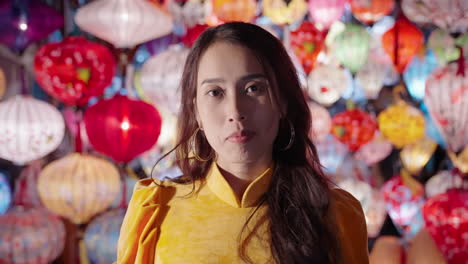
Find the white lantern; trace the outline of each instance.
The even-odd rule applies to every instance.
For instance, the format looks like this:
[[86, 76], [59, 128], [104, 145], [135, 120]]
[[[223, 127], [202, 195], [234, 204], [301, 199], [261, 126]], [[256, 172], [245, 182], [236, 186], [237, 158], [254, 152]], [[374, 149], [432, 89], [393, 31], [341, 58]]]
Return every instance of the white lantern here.
[[[462, 187], [464, 183], [463, 184], [462, 178], [457, 175], [454, 171], [450, 171], [444, 170], [445, 171], [440, 171], [428, 180], [425, 185], [425, 191], [427, 198], [432, 197], [445, 192], [450, 189], [454, 188], [458, 188]], [[468, 188], [467, 183], [465, 183], [465, 188]]]
[[203, 24], [206, 16], [206, 8], [204, 2], [201, 0], [188, 0], [182, 5], [180, 1], [172, 0], [168, 0], [166, 3], [166, 7], [173, 17], [175, 23], [182, 24], [189, 28], [193, 27], [197, 24]]
[[384, 84], [384, 81], [388, 71], [388, 66], [387, 61], [377, 57], [382, 54], [370, 53], [365, 64], [359, 70], [356, 75], [356, 81], [362, 88], [365, 94], [366, 98], [371, 99], [377, 99], [382, 88]]
[[308, 104], [311, 114], [312, 118], [311, 137], [314, 141], [317, 140], [322, 140], [330, 133], [332, 122], [330, 115], [327, 109], [313, 102], [309, 102]]
[[308, 93], [311, 98], [317, 102], [323, 105], [328, 106], [336, 102], [342, 95], [346, 88], [349, 84], [349, 80], [346, 75], [344, 71], [337, 66], [333, 65], [327, 65], [323, 64], [315, 67], [309, 75], [307, 80], [308, 84]]
[[63, 118], [59, 111], [53, 106], [45, 102], [33, 98], [29, 96], [18, 95], [0, 104], [0, 157], [4, 159], [9, 160], [17, 164], [22, 165], [33, 160], [41, 158], [45, 156], [57, 148], [63, 139], [65, 130], [65, 126]]
[[75, 17], [75, 23], [83, 30], [111, 43], [118, 48], [128, 48], [136, 45], [167, 34], [172, 31], [173, 24], [170, 15], [149, 1], [143, 0], [96, 0], [85, 5], [79, 8]]

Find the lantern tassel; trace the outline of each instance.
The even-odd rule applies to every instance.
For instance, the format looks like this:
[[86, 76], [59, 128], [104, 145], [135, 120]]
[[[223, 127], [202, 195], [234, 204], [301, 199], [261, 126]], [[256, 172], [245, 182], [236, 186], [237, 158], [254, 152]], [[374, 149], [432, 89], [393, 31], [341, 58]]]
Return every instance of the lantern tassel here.
[[465, 62], [464, 57], [463, 48], [462, 46], [458, 46], [458, 47], [460, 51], [460, 56], [458, 60], [458, 66], [457, 75], [461, 75], [461, 76], [465, 77]]

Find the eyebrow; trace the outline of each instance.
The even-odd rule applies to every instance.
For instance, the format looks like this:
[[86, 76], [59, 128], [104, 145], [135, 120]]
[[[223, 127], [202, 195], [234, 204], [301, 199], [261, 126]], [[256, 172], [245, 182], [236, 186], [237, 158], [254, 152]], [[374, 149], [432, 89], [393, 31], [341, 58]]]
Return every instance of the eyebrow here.
[[[267, 79], [265, 75], [260, 73], [256, 73], [252, 74], [249, 74], [244, 76], [239, 80], [241, 81], [245, 81], [253, 79], [264, 78], [262, 79]], [[206, 79], [202, 81], [201, 85], [209, 83], [223, 83], [226, 81], [222, 78], [214, 78], [210, 79]]]

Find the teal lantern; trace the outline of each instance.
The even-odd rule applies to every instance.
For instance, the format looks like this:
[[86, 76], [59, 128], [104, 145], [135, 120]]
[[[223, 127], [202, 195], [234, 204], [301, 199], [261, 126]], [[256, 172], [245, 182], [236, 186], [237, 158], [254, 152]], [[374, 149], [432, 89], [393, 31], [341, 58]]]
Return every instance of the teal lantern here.
[[332, 46], [333, 52], [337, 59], [354, 74], [365, 64], [369, 52], [371, 36], [364, 27], [354, 24], [347, 24], [342, 32], [338, 34], [333, 42]]
[[433, 51], [427, 49], [424, 56], [414, 56], [412, 60], [408, 66], [405, 70], [403, 74], [403, 78], [411, 96], [415, 99], [421, 101], [424, 97], [425, 89], [425, 85], [426, 81], [429, 76], [438, 66], [437, 59]]
[[0, 171], [0, 215], [5, 213], [8, 209], [10, 207], [12, 200], [12, 191], [6, 174]]

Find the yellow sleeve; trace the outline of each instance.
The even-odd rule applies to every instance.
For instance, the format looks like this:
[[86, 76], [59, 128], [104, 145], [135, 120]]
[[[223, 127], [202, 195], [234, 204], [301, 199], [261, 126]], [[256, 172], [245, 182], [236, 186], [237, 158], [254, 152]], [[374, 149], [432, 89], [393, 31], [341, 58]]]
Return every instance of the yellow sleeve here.
[[114, 264], [149, 264], [154, 263], [156, 245], [159, 233], [159, 227], [162, 220], [162, 211], [165, 206], [160, 201], [164, 199], [163, 192], [164, 187], [160, 187], [153, 183], [152, 179], [145, 179], [139, 181], [135, 186], [133, 194], [128, 206], [121, 228], [118, 242], [117, 255], [117, 260]]
[[364, 264], [369, 263], [367, 229], [365, 217], [363, 210], [359, 201], [356, 199], [349, 193], [341, 189], [332, 189], [332, 209], [336, 217], [335, 221], [339, 229], [339, 241], [343, 253], [344, 263], [351, 264]]

